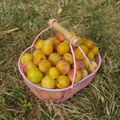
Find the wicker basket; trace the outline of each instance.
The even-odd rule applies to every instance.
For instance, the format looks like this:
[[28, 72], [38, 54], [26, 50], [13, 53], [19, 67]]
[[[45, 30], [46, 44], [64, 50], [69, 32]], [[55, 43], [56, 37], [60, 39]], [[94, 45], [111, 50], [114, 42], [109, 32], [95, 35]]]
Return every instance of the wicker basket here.
[[[40, 99], [44, 101], [52, 101], [53, 103], [57, 103], [62, 102], [68, 99], [76, 93], [87, 86], [92, 81], [95, 76], [101, 65], [101, 57], [99, 53], [96, 58], [96, 63], [97, 61], [98, 66], [96, 70], [90, 74], [85, 78], [76, 83], [73, 84], [72, 88], [70, 87], [62, 89], [47, 89], [36, 85], [30, 82], [26, 77], [23, 71], [21, 61], [20, 63], [20, 59], [19, 57], [18, 64], [19, 71], [23, 78], [25, 83], [34, 94]], [[33, 47], [35, 42], [40, 36], [43, 32], [45, 32], [51, 28], [50, 26], [48, 29], [46, 29], [39, 34], [35, 39], [32, 45], [22, 52], [20, 58], [25, 52], [30, 51], [31, 51], [32, 47]]]

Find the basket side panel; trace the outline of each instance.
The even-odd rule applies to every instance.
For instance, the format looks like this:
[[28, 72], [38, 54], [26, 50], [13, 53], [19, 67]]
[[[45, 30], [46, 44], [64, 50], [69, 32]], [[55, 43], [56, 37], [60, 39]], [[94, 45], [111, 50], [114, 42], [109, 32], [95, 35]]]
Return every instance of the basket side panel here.
[[76, 93], [85, 87], [89, 84], [90, 84], [90, 83], [94, 77], [96, 75], [94, 75], [90, 77], [79, 84], [73, 88], [70, 89], [65, 92], [64, 91], [64, 96], [62, 101], [64, 101], [68, 99], [74, 95]]
[[86, 79], [82, 82], [73, 88], [70, 89], [63, 92], [50, 92], [42, 90], [39, 89], [33, 86], [26, 81], [25, 82], [29, 88], [37, 97], [43, 101], [52, 101], [53, 103], [57, 103], [62, 102], [68, 99], [74, 95], [76, 93], [85, 87], [89, 84], [90, 84], [90, 83], [94, 77], [94, 75], [92, 76], [87, 79]]
[[26, 84], [29, 88], [37, 97], [43, 101], [51, 101], [55, 103], [58, 103], [62, 101], [63, 99], [64, 92], [50, 92], [42, 90], [39, 89], [33, 86], [27, 82], [25, 81]]
[[46, 91], [41, 90], [37, 88], [36, 88], [27, 82], [25, 81], [26, 84], [33, 93], [40, 99], [44, 101], [45, 101], [49, 100], [50, 96], [49, 95]]

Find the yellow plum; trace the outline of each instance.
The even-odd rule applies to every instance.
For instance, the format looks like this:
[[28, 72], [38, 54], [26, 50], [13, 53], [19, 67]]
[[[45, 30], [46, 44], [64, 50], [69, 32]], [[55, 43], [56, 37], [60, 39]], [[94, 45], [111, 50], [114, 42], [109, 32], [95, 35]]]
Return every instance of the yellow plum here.
[[70, 48], [69, 49], [69, 45], [64, 42], [60, 43], [57, 47], [57, 52], [62, 55], [64, 55], [64, 54], [69, 52]]
[[70, 85], [70, 81], [68, 77], [64, 75], [60, 75], [62, 76], [59, 76], [56, 83], [58, 89], [59, 88], [65, 88], [69, 86]]
[[40, 82], [43, 78], [43, 74], [37, 67], [34, 67], [30, 68], [27, 72], [27, 79], [34, 83]]
[[52, 89], [56, 87], [56, 81], [48, 76], [46, 76], [42, 79], [41, 84], [41, 86], [45, 88]]
[[41, 50], [44, 54], [48, 56], [49, 55], [53, 52], [53, 46], [54, 48], [53, 41], [49, 39], [44, 41], [44, 45]]
[[55, 52], [51, 54], [48, 59], [50, 60], [53, 65], [56, 65], [57, 62], [61, 60], [61, 55], [58, 53]]
[[95, 46], [95, 43], [91, 40], [86, 39], [84, 42], [84, 43], [90, 50], [94, 48], [93, 47]]
[[20, 59], [22, 64], [25, 64], [33, 60], [33, 57], [31, 53], [27, 52], [23, 54]]
[[74, 63], [73, 62], [72, 54], [69, 53], [65, 53], [63, 57], [64, 60], [66, 61], [70, 64]]
[[76, 48], [74, 52], [76, 60], [83, 60], [84, 58], [83, 54], [82, 53], [79, 49], [80, 48]]
[[36, 65], [40, 65], [39, 64], [41, 61], [46, 59], [46, 56], [40, 51], [42, 50], [35, 50], [33, 54], [33, 60]]
[[42, 49], [43, 45], [44, 47], [44, 41], [46, 40], [38, 40], [35, 44], [35, 48], [38, 49]]
[[67, 74], [70, 70], [70, 64], [68, 63], [64, 60], [61, 60], [57, 62], [56, 66], [60, 72], [60, 73], [64, 75], [65, 74]]
[[60, 71], [55, 67], [51, 67], [49, 70], [49, 71], [48, 75], [53, 79], [59, 78], [57, 77], [60, 75]]
[[48, 60], [44, 60], [39, 63], [39, 68], [42, 72], [47, 73], [48, 71], [51, 67], [52, 66], [50, 61]]
[[[82, 75], [81, 71], [77, 71], [75, 81], [76, 82], [80, 81], [82, 79]], [[68, 74], [68, 76], [71, 82], [73, 82], [74, 70], [72, 69]]]

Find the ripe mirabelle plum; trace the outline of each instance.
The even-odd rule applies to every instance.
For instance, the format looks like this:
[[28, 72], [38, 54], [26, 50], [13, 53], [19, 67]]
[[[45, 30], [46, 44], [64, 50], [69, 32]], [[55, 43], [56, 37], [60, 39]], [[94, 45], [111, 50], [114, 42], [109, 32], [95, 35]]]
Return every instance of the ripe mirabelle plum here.
[[40, 63], [41, 61], [46, 59], [46, 56], [40, 51], [42, 50], [35, 50], [33, 54], [33, 62], [37, 65], [39, 65], [39, 61]]
[[52, 89], [54, 89], [56, 86], [56, 81], [48, 76], [46, 76], [42, 79], [41, 84], [41, 86], [45, 88]]
[[80, 48], [76, 48], [74, 52], [76, 60], [83, 60], [84, 58], [83, 54], [82, 53], [79, 49]]
[[74, 63], [73, 62], [72, 54], [69, 53], [65, 53], [63, 57], [64, 60], [66, 61], [70, 64]]
[[38, 69], [40, 68], [34, 67], [30, 68], [27, 72], [27, 79], [34, 83], [36, 83], [40, 82], [43, 78], [43, 73]]
[[51, 67], [52, 66], [50, 61], [48, 60], [44, 60], [39, 63], [39, 68], [42, 72], [47, 73], [48, 71]]
[[46, 40], [38, 40], [35, 44], [35, 48], [38, 49], [42, 49], [43, 45], [44, 47], [44, 41]]
[[62, 76], [59, 76], [57, 80], [57, 85], [56, 83], [57, 87], [58, 88], [65, 88], [69, 86], [70, 85], [70, 81], [68, 77], [64, 75], [60, 75]]
[[44, 41], [44, 47], [43, 45], [41, 51], [46, 55], [48, 56], [49, 55], [53, 52], [53, 49], [54, 45], [52, 40], [49, 39]]
[[91, 40], [86, 39], [84, 42], [84, 46], [85, 45], [91, 50], [95, 45], [95, 43]]
[[60, 72], [56, 67], [52, 67], [49, 69], [49, 73], [48, 73], [51, 78], [54, 79], [58, 78], [59, 74], [60, 76]]
[[92, 51], [96, 56], [99, 52], [99, 49], [96, 45], [92, 50]]
[[57, 62], [61, 60], [62, 56], [61, 58], [61, 55], [58, 53], [55, 52], [51, 54], [48, 59], [50, 60], [53, 65], [56, 65]]
[[57, 62], [56, 67], [57, 67], [61, 74], [65, 75], [66, 74], [70, 71], [70, 64], [68, 63], [64, 60], [61, 60]]
[[62, 55], [64, 55], [64, 54], [69, 52], [70, 48], [69, 49], [69, 45], [64, 42], [60, 43], [57, 47], [57, 52]]
[[20, 59], [22, 64], [25, 64], [33, 60], [33, 57], [31, 53], [27, 52], [23, 54]]

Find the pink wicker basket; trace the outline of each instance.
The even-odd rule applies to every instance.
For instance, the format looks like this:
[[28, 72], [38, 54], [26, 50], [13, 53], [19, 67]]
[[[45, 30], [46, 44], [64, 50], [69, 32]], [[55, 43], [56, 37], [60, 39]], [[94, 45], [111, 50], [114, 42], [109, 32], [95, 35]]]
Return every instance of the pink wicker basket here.
[[31, 51], [31, 50], [33, 47], [35, 42], [40, 36], [43, 32], [45, 32], [51, 28], [52, 27], [50, 27], [46, 29], [39, 34], [35, 39], [32, 45], [32, 46], [29, 47], [22, 52], [20, 56], [18, 61], [18, 65], [19, 71], [23, 78], [25, 83], [34, 94], [40, 99], [44, 101], [52, 101], [53, 103], [57, 103], [62, 102], [68, 99], [76, 93], [87, 86], [92, 81], [95, 76], [101, 65], [101, 57], [99, 53], [97, 57], [96, 56], [96, 61], [98, 65], [96, 70], [94, 71], [85, 78], [76, 83], [73, 84], [72, 88], [70, 87], [62, 89], [47, 89], [36, 85], [30, 82], [26, 77], [23, 71], [21, 61], [20, 63], [20, 58], [25, 52], [30, 51]]

